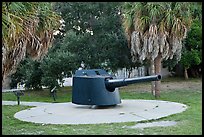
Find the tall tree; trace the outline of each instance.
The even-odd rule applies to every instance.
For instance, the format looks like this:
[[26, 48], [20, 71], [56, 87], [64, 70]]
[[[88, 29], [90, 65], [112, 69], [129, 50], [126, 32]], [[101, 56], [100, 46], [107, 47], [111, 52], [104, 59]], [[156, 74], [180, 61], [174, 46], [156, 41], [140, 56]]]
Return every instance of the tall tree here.
[[[202, 4], [201, 2], [197, 2], [191, 5], [192, 15], [192, 24], [187, 34], [187, 36], [185, 40], [183, 42], [182, 54], [180, 62], [176, 61], [175, 57], [172, 59], [170, 59], [163, 61], [163, 65], [164, 65], [169, 68], [170, 71], [175, 71], [175, 75], [179, 76], [180, 75], [184, 76], [185, 79], [188, 79], [189, 76], [197, 77], [203, 75], [201, 74], [202, 64]], [[183, 72], [185, 73], [181, 74], [183, 70], [185, 71]]]
[[[199, 69], [202, 69], [197, 65], [201, 65], [202, 66], [202, 29], [202, 3], [198, 2], [194, 3], [196, 4], [191, 5], [192, 7], [192, 14], [193, 19], [192, 24], [190, 30], [187, 35], [187, 37], [184, 42], [184, 46], [180, 63], [183, 65], [184, 69], [184, 75], [185, 79], [188, 79], [188, 75], [187, 70], [194, 66], [196, 66], [196, 67], [198, 71], [193, 70], [194, 72], [194, 73], [198, 73]], [[195, 75], [197, 74], [193, 74]]]
[[49, 47], [50, 47], [53, 40], [53, 34], [54, 30], [59, 28], [60, 22], [59, 24], [60, 16], [54, 12], [53, 13], [52, 7], [52, 3], [40, 2], [3, 2], [2, 5], [2, 83], [6, 77], [14, 73], [20, 61], [24, 59], [27, 54], [30, 57], [35, 60], [40, 59], [47, 53]]
[[[186, 37], [187, 31], [190, 26], [191, 22], [191, 18], [190, 5], [193, 3], [187, 2], [130, 2], [126, 2], [123, 7], [124, 19], [124, 25], [127, 36], [131, 50], [131, 54], [133, 59], [133, 61], [138, 60], [142, 62], [146, 59], [150, 62], [151, 66], [151, 74], [161, 74], [161, 64], [162, 60], [171, 59], [175, 56], [178, 61], [181, 57], [182, 41]], [[152, 86], [152, 89], [155, 89], [154, 93], [156, 98], [160, 96], [160, 81], [156, 81]]]
[[101, 68], [113, 70], [127, 66], [131, 63], [129, 50], [126, 46], [127, 42], [122, 27], [120, 16], [120, 3], [112, 2], [68, 2], [64, 3], [57, 3], [55, 7], [62, 17], [65, 22], [64, 30], [61, 32], [64, 33], [63, 38], [61, 38], [62, 43], [60, 47], [64, 50], [66, 50], [72, 53], [77, 55], [77, 61], [80, 66], [82, 60], [84, 62], [87, 68]]
[[[55, 37], [55, 39], [52, 48], [50, 48], [47, 55], [43, 59], [39, 68], [42, 70], [42, 77], [41, 81], [44, 86], [52, 87], [54, 85], [58, 85], [57, 80], [63, 80], [63, 76], [64, 77], [70, 76], [71, 72], [73, 72], [80, 67], [82, 61], [84, 62], [86, 68], [103, 68], [107, 70], [115, 71], [119, 68], [127, 67], [128, 68], [134, 67], [135, 63], [131, 63], [131, 58], [129, 50], [127, 46], [127, 41], [125, 37], [121, 22], [120, 15], [120, 11], [119, 7], [120, 3], [94, 2], [86, 3], [88, 2], [60, 2], [55, 4], [55, 9], [62, 17], [64, 26], [59, 29], [59, 33]], [[27, 81], [31, 81], [28, 78]]]
[[[188, 33], [187, 38], [184, 42], [184, 47], [182, 52], [182, 56], [180, 62], [183, 65], [184, 69], [184, 75], [185, 79], [188, 79], [188, 75], [187, 70], [193, 66], [198, 65], [201, 63], [202, 63], [202, 21], [200, 20], [194, 20], [193, 25], [192, 23], [191, 29]], [[198, 73], [196, 70], [195, 73]]]

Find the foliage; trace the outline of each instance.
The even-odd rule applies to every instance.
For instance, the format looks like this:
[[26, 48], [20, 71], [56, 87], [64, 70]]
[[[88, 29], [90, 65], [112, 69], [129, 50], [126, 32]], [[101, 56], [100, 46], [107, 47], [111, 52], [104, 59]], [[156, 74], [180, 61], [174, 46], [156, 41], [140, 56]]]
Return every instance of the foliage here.
[[37, 61], [34, 61], [29, 58], [27, 58], [23, 61], [21, 63], [18, 67], [17, 72], [12, 75], [12, 79], [11, 86], [16, 86], [16, 85], [19, 81], [21, 84], [25, 84], [25, 87], [29, 89], [33, 88], [36, 89], [42, 88], [42, 86], [45, 86], [49, 88], [53, 88], [54, 86], [58, 86], [58, 79], [61, 83], [64, 77], [67, 77], [72, 75], [71, 70], [76, 70], [75, 59], [75, 57], [68, 52], [66, 51], [56, 51], [55, 53], [51, 53], [46, 56], [41, 62]]
[[[192, 3], [178, 2], [125, 2], [123, 6], [122, 12], [124, 16], [123, 17], [123, 24], [127, 38], [129, 43], [129, 47], [131, 48], [131, 54], [133, 62], [139, 61], [142, 63], [147, 60], [150, 64], [150, 74], [152, 75], [157, 74], [161, 74], [161, 64], [162, 60], [173, 59], [174, 56], [178, 62], [181, 59], [182, 41], [185, 37], [186, 39], [187, 32], [191, 24], [192, 19], [192, 15], [190, 11]], [[152, 82], [152, 92], [157, 99], [160, 95], [160, 81]]]
[[44, 2], [3, 2], [2, 5], [2, 70], [2, 76], [4, 81], [6, 76], [13, 74], [16, 70], [16, 69], [19, 64], [26, 56], [26, 55], [30, 57], [35, 60], [40, 59], [46, 54], [49, 47], [50, 47], [53, 40], [53, 31], [59, 27], [59, 22], [60, 16], [55, 12], [53, 12], [52, 3]]
[[[174, 72], [175, 68], [175, 67], [178, 63], [178, 60], [174, 57], [171, 59], [163, 60], [162, 64], [164, 68], [169, 68], [167, 69], [171, 72]], [[182, 54], [180, 55], [182, 56]], [[181, 58], [182, 58], [183, 57], [181, 57]]]
[[188, 33], [185, 43], [184, 43], [187, 50], [193, 49], [201, 51], [202, 49], [202, 21], [195, 19], [197, 20], [194, 20], [190, 30]]
[[41, 64], [40, 68], [41, 68], [43, 73], [42, 78], [42, 85], [47, 86], [50, 88], [55, 87], [53, 86], [58, 86], [58, 79], [60, 82], [64, 82], [61, 80], [65, 77], [68, 77], [72, 75], [72, 71], [75, 70], [76, 70], [76, 59], [75, 55], [72, 54], [66, 50], [60, 51], [58, 50], [52, 53], [48, 54], [48, 56], [44, 58]]
[[21, 62], [21, 63], [18, 67], [16, 73], [15, 73], [11, 75], [11, 79], [12, 81], [10, 85], [12, 86], [10, 87], [15, 87], [17, 83], [25, 84], [25, 88], [30, 89], [32, 88], [37, 89], [41, 89], [42, 87], [41, 80], [43, 71], [42, 73], [42, 70], [40, 68], [40, 62], [31, 60], [30, 58], [26, 58], [25, 60]]
[[25, 71], [20, 71], [20, 67], [21, 63], [17, 68], [17, 69], [15, 73], [11, 75], [11, 81], [10, 85], [11, 89], [13, 88], [17, 88], [17, 85], [20, 81], [21, 84], [25, 84], [23, 83], [24, 79], [25, 78], [23, 78], [25, 73], [22, 73]]
[[186, 37], [187, 31], [190, 27], [191, 21], [190, 3], [172, 2], [154, 2], [156, 3], [150, 2], [126, 2], [123, 6], [123, 11], [124, 15], [123, 20], [123, 24], [130, 46], [131, 50], [131, 54], [134, 61], [138, 60], [142, 62], [146, 59], [153, 60], [160, 55], [163, 60], [172, 59], [174, 55], [179, 61], [181, 53], [182, 45], [182, 40]]
[[25, 66], [23, 67], [27, 67], [23, 69], [26, 69], [25, 74], [26, 74], [25, 77], [25, 87], [31, 89], [29, 88], [40, 89], [42, 88], [41, 80], [43, 72], [41, 68], [40, 67], [40, 62], [36, 61], [32, 61], [32, 60]]
[[202, 15], [201, 17], [202, 11], [202, 5], [200, 3], [196, 3], [198, 4], [193, 5], [192, 11], [194, 19], [190, 30], [188, 33], [187, 37], [184, 42], [184, 45], [185, 47], [183, 51], [181, 61], [180, 63], [187, 69], [189, 69], [191, 66], [198, 65], [201, 63], [202, 63]]
[[202, 62], [202, 15], [202, 4], [201, 4], [198, 2], [191, 5], [191, 10], [193, 19], [192, 24], [188, 33], [187, 32], [187, 37], [183, 41], [183, 45], [182, 54], [180, 62], [178, 62], [175, 58], [171, 59], [167, 59], [169, 60], [163, 62], [165, 66], [168, 66], [170, 70], [173, 70], [175, 66], [179, 63], [180, 63], [184, 66], [183, 67], [191, 69], [194, 66], [200, 65]]
[[199, 56], [200, 56], [197, 51], [196, 51], [192, 49], [191, 51], [186, 51], [188, 50], [184, 51], [183, 52], [183, 53], [181, 61], [180, 61], [184, 67], [188, 69], [189, 67], [190, 69], [191, 65], [197, 65], [201, 63], [201, 60]]
[[57, 80], [62, 82], [62, 78], [66, 76], [70, 76], [75, 70], [79, 68], [83, 60], [86, 69], [97, 68], [102, 68], [108, 70], [115, 71], [119, 68], [124, 68], [122, 67], [131, 68], [139, 65], [131, 63], [131, 58], [129, 50], [127, 46], [127, 41], [124, 34], [121, 24], [120, 13], [120, 3], [94, 2], [89, 3], [83, 2], [65, 2], [56, 2], [54, 5], [55, 9], [61, 16], [63, 20], [60, 20], [63, 22], [61, 27], [60, 27], [58, 35], [56, 35], [53, 45], [49, 50], [47, 56], [40, 62], [41, 64], [39, 68], [42, 70], [42, 75], [41, 84], [45, 86], [52, 87], [58, 84]]
[[78, 66], [80, 65], [83, 60], [87, 68], [103, 68], [109, 70], [115, 71], [119, 68], [126, 67], [130, 67], [131, 62], [130, 57], [129, 50], [127, 47], [127, 42], [125, 38], [124, 33], [121, 26], [120, 13], [119, 7], [121, 3], [108, 2], [110, 3], [104, 2], [89, 2], [91, 3], [79, 2], [74, 3], [70, 2], [65, 3], [57, 3], [55, 6], [56, 10], [61, 13], [62, 18], [65, 22], [65, 26], [62, 31], [64, 38], [62, 45], [61, 44], [62, 49], [65, 49], [69, 51], [73, 54], [76, 54]]

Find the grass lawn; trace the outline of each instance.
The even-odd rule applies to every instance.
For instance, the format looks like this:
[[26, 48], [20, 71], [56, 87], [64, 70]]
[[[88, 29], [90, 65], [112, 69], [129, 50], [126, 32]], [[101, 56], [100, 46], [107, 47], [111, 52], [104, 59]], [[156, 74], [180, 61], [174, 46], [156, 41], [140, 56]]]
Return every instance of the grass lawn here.
[[[2, 105], [2, 135], [20, 135], [25, 134], [32, 135], [30, 134], [39, 135], [91, 135], [95, 135], [99, 134], [106, 135], [165, 135], [202, 135], [202, 90], [195, 90], [191, 89], [181, 90], [175, 89], [177, 90], [165, 91], [161, 91], [161, 97], [158, 99], [161, 100], [170, 101], [182, 103], [188, 105], [188, 109], [182, 113], [176, 114], [163, 118], [154, 121], [172, 120], [178, 122], [175, 126], [163, 127], [152, 127], [141, 129], [134, 129], [124, 128], [124, 126], [132, 126], [136, 124], [136, 122], [110, 123], [112, 124], [100, 124], [78, 125], [63, 125], [41, 124], [37, 124], [28, 122], [24, 122], [14, 118], [13, 115], [17, 112], [31, 107], [27, 106], [17, 106], [19, 105], [12, 106]], [[150, 92], [138, 92], [137, 89], [138, 86], [145, 86], [145, 83], [138, 84], [140, 83], [125, 87], [120, 89], [120, 93], [121, 99], [155, 99]], [[31, 101], [50, 102], [54, 102], [47, 89], [42, 91], [26, 91], [24, 96], [21, 97], [20, 101]], [[56, 102], [71, 102], [71, 87], [66, 87], [58, 90]], [[12, 93], [2, 93], [2, 100], [12, 100], [16, 101], [16, 96]], [[162, 83], [175, 81], [178, 82], [183, 81], [179, 79], [170, 79], [162, 81]], [[202, 79], [197, 80], [191, 80], [194, 81], [202, 81]], [[133, 87], [136, 90], [132, 91]], [[141, 121], [144, 122], [151, 122], [149, 121]], [[131, 87], [131, 93], [129, 90]]]

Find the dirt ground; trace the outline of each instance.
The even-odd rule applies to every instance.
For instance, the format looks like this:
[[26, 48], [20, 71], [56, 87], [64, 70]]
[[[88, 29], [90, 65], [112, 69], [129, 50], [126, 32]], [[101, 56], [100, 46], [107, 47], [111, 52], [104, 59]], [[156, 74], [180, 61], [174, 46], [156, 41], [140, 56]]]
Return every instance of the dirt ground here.
[[[168, 91], [180, 89], [189, 90], [194, 90], [200, 92], [202, 92], [202, 79], [193, 81], [189, 80], [185, 81], [185, 80], [177, 82], [176, 81], [166, 82], [161, 82], [161, 90], [164, 91]], [[126, 87], [122, 87], [127, 91], [135, 91], [135, 87], [137, 90], [137, 91], [144, 92], [149, 92], [151, 89], [151, 83], [147, 84], [141, 83], [143, 84], [139, 84], [129, 85]]]
[[181, 82], [165, 82], [167, 83], [163, 82], [161, 85], [161, 90], [166, 90], [164, 91], [169, 90], [181, 89], [190, 90], [195, 90], [202, 91], [202, 81], [195, 81], [197, 82], [193, 81], [195, 82], [189, 81], [183, 81]]

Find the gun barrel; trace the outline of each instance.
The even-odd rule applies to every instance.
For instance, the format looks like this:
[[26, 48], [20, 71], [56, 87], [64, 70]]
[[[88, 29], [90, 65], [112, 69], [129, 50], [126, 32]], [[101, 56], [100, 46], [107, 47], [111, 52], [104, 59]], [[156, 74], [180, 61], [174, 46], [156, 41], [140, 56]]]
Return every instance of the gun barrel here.
[[143, 82], [153, 81], [157, 81], [161, 80], [162, 76], [161, 78], [161, 75], [153, 75], [151, 76], [147, 76], [135, 78], [119, 79], [110, 79], [106, 80], [105, 84], [107, 89], [110, 91], [113, 91], [115, 88], [129, 85], [130, 84], [138, 83]]

